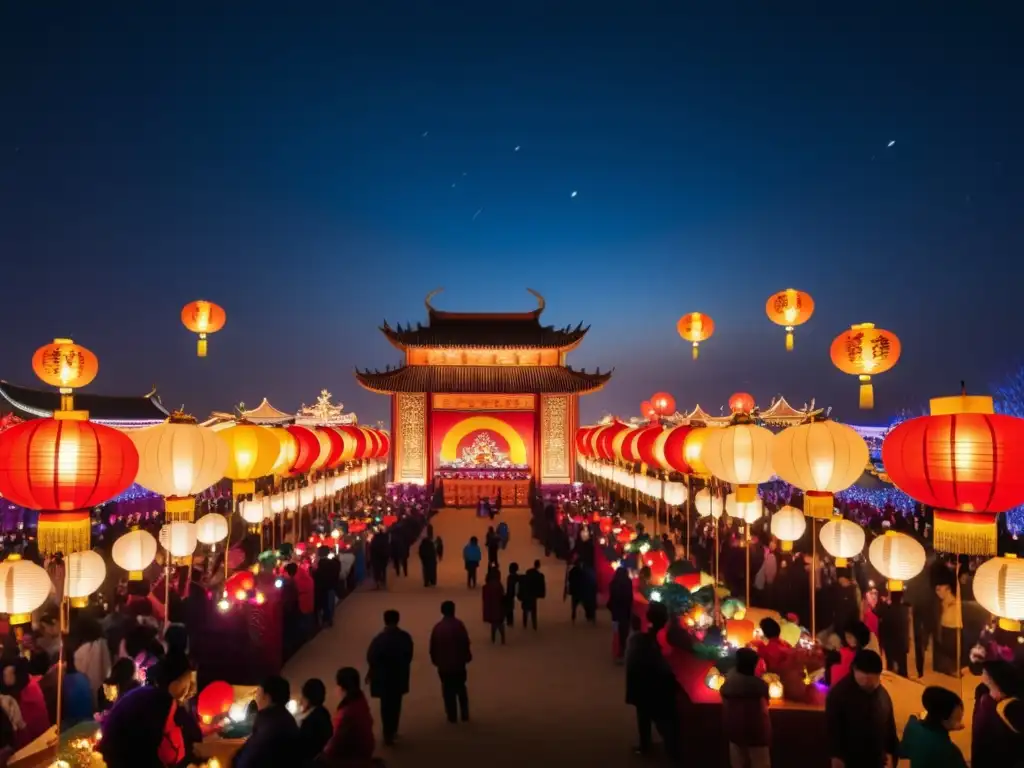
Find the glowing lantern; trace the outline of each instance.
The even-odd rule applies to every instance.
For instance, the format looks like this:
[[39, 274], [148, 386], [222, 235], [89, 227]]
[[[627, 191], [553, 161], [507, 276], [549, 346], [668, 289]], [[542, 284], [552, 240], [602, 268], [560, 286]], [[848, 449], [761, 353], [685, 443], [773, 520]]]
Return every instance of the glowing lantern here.
[[378, 452], [381, 445], [381, 441], [376, 431], [365, 427], [357, 427], [365, 436], [365, 445], [363, 453], [356, 458], [364, 460], [373, 458]]
[[260, 525], [264, 519], [264, 507], [261, 497], [253, 500], [245, 500], [240, 503], [240, 512], [241, 516], [245, 522], [252, 526]]
[[57, 411], [54, 418], [35, 419], [12, 426], [0, 433], [0, 492], [11, 502], [30, 509], [40, 510], [38, 536], [40, 551], [46, 555], [61, 552], [66, 555], [89, 549], [91, 528], [90, 509], [120, 494], [135, 481], [140, 458], [126, 433], [87, 420], [85, 411]]
[[377, 430], [377, 433], [381, 440], [381, 449], [377, 458], [386, 459], [389, 457], [391, 449], [391, 434], [384, 430]]
[[618, 462], [626, 462], [631, 460], [627, 458], [626, 451], [626, 442], [631, 434], [637, 431], [637, 428], [631, 427], [627, 427], [627, 429], [619, 431], [611, 440], [611, 450], [614, 460]]
[[248, 571], [237, 571], [228, 578], [224, 585], [224, 590], [232, 594], [240, 592], [246, 593], [255, 589], [255, 579], [252, 573]]
[[773, 469], [780, 478], [805, 492], [804, 512], [809, 518], [830, 519], [833, 512], [833, 494], [848, 488], [860, 478], [869, 459], [868, 448], [864, 440], [852, 427], [831, 421], [817, 421], [787, 428], [775, 436], [771, 455]]
[[903, 582], [916, 576], [923, 570], [926, 560], [926, 553], [922, 545], [910, 536], [892, 531], [887, 531], [885, 535], [876, 538], [869, 546], [868, 555], [870, 561], [877, 571], [888, 579], [888, 590], [893, 591], [903, 591]]
[[275, 434], [267, 428], [243, 421], [236, 425], [220, 431], [216, 434], [228, 445], [228, 461], [222, 475], [232, 480], [232, 493], [236, 495], [253, 493], [255, 489], [255, 479], [271, 474], [281, 454], [281, 442]]
[[586, 457], [591, 457], [587, 440], [589, 433], [596, 427], [590, 426], [587, 426], [577, 429], [575, 437], [576, 449], [579, 454]]
[[169, 523], [162, 526], [159, 532], [159, 542], [173, 557], [182, 558], [191, 556], [194, 552], [197, 545], [197, 527], [195, 523], [179, 521]]
[[693, 347], [692, 356], [694, 360], [698, 359], [699, 353], [699, 344], [711, 337], [714, 331], [714, 321], [708, 316], [699, 312], [691, 312], [681, 317], [677, 323], [677, 331], [684, 340], [691, 342]]
[[987, 560], [977, 568], [973, 582], [973, 590], [976, 601], [999, 619], [999, 625], [1002, 629], [1013, 632], [1021, 632], [1021, 622], [1024, 618], [1024, 562], [1010, 555]]
[[91, 383], [98, 373], [98, 359], [95, 354], [83, 346], [76, 344], [70, 339], [56, 339], [51, 343], [41, 347], [33, 354], [32, 365], [34, 373], [45, 383], [58, 388], [61, 394], [61, 410], [69, 411], [73, 409], [73, 389], [83, 387]]
[[600, 531], [602, 535], [606, 536], [610, 535], [613, 529], [614, 525], [612, 518], [608, 517], [601, 517], [598, 522]]
[[668, 568], [670, 563], [664, 552], [660, 550], [649, 550], [646, 554], [642, 555], [643, 559], [643, 564], [651, 570], [651, 583], [659, 585], [665, 582]]
[[730, 619], [725, 621], [725, 633], [727, 642], [739, 647], [744, 647], [750, 644], [753, 640], [754, 636], [755, 626], [752, 621], [745, 619]]
[[802, 510], [789, 506], [784, 506], [772, 516], [770, 525], [772, 534], [781, 542], [782, 551], [792, 551], [794, 543], [802, 537], [806, 529], [806, 521]]
[[664, 485], [663, 499], [667, 505], [674, 506], [679, 506], [684, 505], [688, 497], [686, 486], [682, 483], [676, 482], [666, 482]]
[[663, 429], [660, 424], [650, 424], [630, 431], [621, 433], [624, 437], [621, 446], [621, 452], [624, 459], [631, 463], [639, 463], [651, 465], [656, 463], [656, 457], [654, 453], [654, 446]]
[[10, 625], [19, 625], [31, 623], [31, 613], [44, 604], [48, 598], [53, 585], [46, 571], [32, 562], [24, 560], [17, 554], [11, 554], [0, 565], [0, 613], [9, 614], [8, 621]]
[[359, 460], [363, 458], [367, 455], [369, 446], [368, 437], [365, 431], [354, 425], [340, 425], [336, 429], [349, 437], [350, 442], [346, 442], [346, 452], [340, 461], [346, 461]]
[[773, 475], [771, 458], [774, 435], [770, 430], [751, 424], [738, 414], [735, 423], [728, 427], [715, 429], [708, 435], [701, 451], [701, 459], [711, 473], [734, 486], [738, 502], [752, 501], [757, 496], [757, 485], [771, 479]]
[[313, 427], [312, 432], [316, 439], [318, 446], [317, 455], [309, 469], [310, 472], [316, 472], [325, 468], [330, 461], [335, 460], [339, 456], [344, 446], [339, 435], [336, 441], [331, 438], [331, 433], [338, 434], [332, 430], [321, 427]]
[[139, 461], [138, 484], [166, 498], [165, 512], [168, 521], [193, 521], [195, 501], [194, 496], [220, 480], [229, 464], [230, 454], [228, 443], [220, 437], [221, 433], [199, 426], [191, 416], [176, 412], [165, 422], [156, 426], [131, 432], [130, 436], [138, 451]]
[[710, 690], [717, 691], [721, 688], [725, 681], [725, 678], [722, 674], [716, 667], [712, 667], [708, 672], [705, 678], [705, 684]]
[[624, 528], [616, 535], [616, 540], [621, 544], [625, 545], [632, 541], [633, 537], [633, 531], [628, 528]]
[[198, 334], [197, 357], [205, 357], [207, 353], [207, 335], [219, 331], [226, 324], [226, 313], [218, 304], [204, 300], [196, 300], [184, 306], [181, 312], [181, 321], [188, 330]]
[[972, 555], [996, 555], [996, 514], [1024, 503], [1024, 477], [1019, 470], [1024, 464], [1024, 419], [993, 412], [992, 397], [961, 395], [930, 400], [930, 415], [904, 421], [888, 432], [882, 447], [882, 458], [887, 474], [895, 485], [914, 499], [934, 508], [934, 547], [940, 551]]
[[684, 448], [686, 437], [693, 431], [692, 427], [680, 425], [665, 429], [659, 433], [654, 443], [653, 452], [658, 466], [662, 469], [669, 472], [678, 472], [682, 474], [691, 474], [692, 469], [686, 461], [684, 454]]
[[613, 445], [614, 438], [619, 435], [629, 430], [629, 426], [621, 421], [613, 421], [612, 423], [603, 427], [596, 433], [595, 446], [597, 458], [607, 461], [614, 461], [616, 457]]
[[780, 639], [792, 647], [796, 647], [803, 633], [799, 624], [789, 621], [783, 620], [779, 622], [780, 624]]
[[279, 443], [279, 453], [270, 473], [277, 476], [284, 476], [294, 464], [298, 453], [298, 443], [295, 437], [286, 429], [282, 427], [270, 427], [266, 430], [274, 435]]
[[873, 388], [871, 382], [871, 376], [883, 373], [891, 369], [898, 362], [901, 351], [900, 341], [892, 332], [877, 328], [871, 323], [861, 323], [842, 333], [832, 342], [830, 353], [833, 364], [844, 373], [858, 376], [861, 383], [859, 403], [861, 409], [871, 409], [874, 405]]
[[157, 550], [157, 541], [151, 534], [143, 530], [133, 530], [121, 536], [115, 541], [111, 551], [113, 561], [120, 567], [129, 572], [129, 580], [137, 581], [143, 579], [143, 571], [154, 561]]
[[745, 392], [736, 392], [729, 398], [728, 405], [731, 413], [750, 414], [753, 410], [755, 406], [754, 398], [749, 394]]
[[[296, 477], [309, 472], [320, 454], [320, 443], [314, 431], [306, 427], [295, 425], [291, 425], [285, 428], [295, 439], [297, 448], [295, 460], [286, 473], [288, 477]], [[365, 446], [365, 435], [362, 439]]]
[[774, 673], [766, 673], [762, 676], [762, 680], [768, 685], [769, 697], [773, 700], [778, 700], [782, 698], [784, 694], [784, 687], [780, 677]]
[[712, 429], [704, 427], [692, 429], [684, 438], [683, 453], [683, 459], [691, 469], [692, 474], [701, 477], [708, 477], [711, 473], [702, 459], [703, 450], [708, 438], [711, 434]]
[[714, 519], [719, 519], [722, 515], [724, 511], [724, 505], [723, 500], [720, 494], [712, 494], [710, 490], [706, 488], [699, 491], [694, 498], [694, 505], [699, 516], [704, 517], [710, 516]]
[[640, 407], [641, 416], [651, 421], [658, 419], [658, 414], [657, 410], [649, 400], [645, 400], [641, 402]]
[[71, 553], [65, 560], [65, 584], [64, 595], [70, 599], [71, 607], [82, 608], [86, 606], [88, 597], [102, 586], [106, 573], [106, 565], [102, 556], [97, 552], [90, 550]]
[[864, 530], [859, 525], [849, 520], [837, 519], [824, 524], [819, 533], [819, 538], [823, 547], [828, 554], [835, 558], [836, 567], [845, 567], [848, 563], [848, 559], [855, 557], [863, 551], [865, 540]]
[[729, 493], [726, 498], [725, 507], [726, 511], [730, 517], [736, 518], [742, 520], [747, 524], [752, 524], [763, 517], [763, 504], [761, 498], [756, 496], [752, 501], [743, 502], [737, 501], [736, 493]]
[[685, 573], [677, 575], [674, 579], [674, 583], [682, 587], [691, 591], [698, 590], [701, 586], [701, 577], [699, 573]]
[[222, 681], [215, 681], [206, 686], [199, 694], [197, 700], [197, 712], [204, 724], [212, 724], [215, 719], [228, 713], [234, 701], [234, 689], [229, 683]]
[[653, 395], [650, 400], [651, 406], [659, 416], [668, 416], [675, 412], [676, 406], [674, 398], [669, 394], [665, 392], [658, 392]]
[[222, 541], [227, 538], [229, 531], [229, 526], [226, 518], [222, 514], [211, 512], [200, 518], [197, 522], [197, 540], [206, 545], [213, 545]]
[[814, 302], [810, 295], [805, 292], [789, 288], [770, 296], [766, 304], [766, 312], [769, 319], [777, 325], [784, 326], [787, 332], [786, 339], [786, 349], [790, 352], [793, 348], [793, 332], [795, 327], [803, 324], [809, 320], [814, 310]]

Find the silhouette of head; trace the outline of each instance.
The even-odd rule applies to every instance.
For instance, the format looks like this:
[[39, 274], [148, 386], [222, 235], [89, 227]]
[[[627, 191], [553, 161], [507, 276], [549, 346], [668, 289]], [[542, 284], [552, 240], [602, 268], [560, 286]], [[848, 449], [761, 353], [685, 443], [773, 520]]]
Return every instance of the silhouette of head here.
[[400, 620], [400, 615], [399, 611], [392, 609], [384, 611], [383, 618], [385, 626], [392, 627], [397, 627]]
[[444, 601], [441, 605], [441, 613], [443, 617], [448, 618], [454, 617], [456, 612], [456, 607], [454, 601]]

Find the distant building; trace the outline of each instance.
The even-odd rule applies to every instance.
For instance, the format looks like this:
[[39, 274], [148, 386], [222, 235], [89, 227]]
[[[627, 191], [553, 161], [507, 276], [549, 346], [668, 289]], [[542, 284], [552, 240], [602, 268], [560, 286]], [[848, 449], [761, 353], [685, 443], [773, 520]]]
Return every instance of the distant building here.
[[[74, 396], [75, 409], [88, 411], [90, 420], [108, 426], [124, 429], [135, 429], [158, 424], [166, 420], [170, 414], [161, 402], [155, 388], [147, 394], [140, 396], [110, 396], [76, 392]], [[60, 393], [56, 390], [44, 390], [20, 386], [0, 379], [0, 415], [10, 415], [23, 420], [52, 417], [54, 410], [60, 410]]]

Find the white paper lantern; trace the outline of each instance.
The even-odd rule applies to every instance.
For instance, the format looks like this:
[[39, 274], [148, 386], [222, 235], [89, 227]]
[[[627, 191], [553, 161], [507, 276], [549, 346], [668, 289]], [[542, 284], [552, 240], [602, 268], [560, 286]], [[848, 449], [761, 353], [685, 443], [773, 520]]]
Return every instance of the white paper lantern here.
[[685, 484], [677, 482], [668, 482], [665, 484], [664, 499], [665, 503], [671, 506], [681, 506], [687, 501], [687, 493]]
[[792, 551], [793, 543], [802, 537], [806, 529], [806, 520], [802, 510], [789, 506], [784, 506], [771, 517], [771, 532], [781, 543], [782, 551]]
[[301, 506], [305, 507], [313, 504], [315, 500], [314, 491], [312, 487], [306, 486], [308, 487], [301, 488], [299, 492], [299, 498]]
[[181, 558], [191, 556], [194, 552], [197, 545], [197, 527], [195, 523], [181, 522], [175, 522], [163, 525], [159, 533], [160, 544], [169, 552], [171, 556]]
[[183, 497], [194, 496], [223, 478], [229, 461], [229, 447], [226, 441], [212, 430], [180, 417], [179, 421], [171, 420], [153, 427], [129, 432], [139, 454], [139, 471], [136, 483], [164, 497]]
[[285, 510], [285, 503], [283, 493], [272, 494], [270, 498], [271, 513], [275, 516], [279, 515]]
[[245, 500], [240, 503], [240, 514], [244, 521], [251, 525], [257, 525], [261, 524], [264, 518], [264, 509], [262, 499], [257, 498], [252, 500]]
[[760, 497], [755, 497], [753, 501], [741, 502], [737, 501], [736, 493], [729, 493], [726, 498], [725, 507], [727, 513], [732, 517], [742, 520], [747, 524], [752, 524], [758, 520], [763, 516], [763, 503]]
[[824, 524], [819, 533], [819, 539], [825, 551], [835, 559], [837, 567], [846, 567], [848, 559], [861, 554], [864, 548], [865, 538], [864, 530], [859, 525], [849, 520], [837, 519]]
[[710, 516], [714, 519], [720, 519], [724, 511], [724, 502], [720, 494], [712, 494], [709, 489], [705, 488], [697, 492], [694, 498], [694, 505], [699, 516], [704, 517]]
[[787, 428], [775, 436], [772, 452], [772, 465], [778, 476], [792, 485], [805, 491], [804, 511], [807, 516], [819, 519], [830, 519], [833, 513], [833, 494], [851, 486], [860, 478], [869, 459], [869, 451], [864, 439], [850, 426], [830, 421], [819, 421]]
[[88, 597], [102, 586], [106, 573], [106, 566], [103, 557], [95, 551], [87, 550], [68, 555], [65, 560], [65, 586], [64, 595], [70, 598], [72, 607], [80, 608], [85, 606]]
[[700, 459], [712, 474], [733, 485], [739, 501], [751, 501], [757, 494], [757, 485], [771, 480], [773, 473], [771, 459], [774, 435], [770, 430], [748, 423], [740, 423], [709, 432], [701, 450]]
[[154, 560], [158, 547], [156, 539], [146, 531], [140, 529], [132, 531], [119, 537], [114, 543], [112, 550], [112, 558], [117, 565], [129, 572], [129, 580], [142, 580], [143, 572]]
[[991, 558], [979, 566], [975, 573], [973, 588], [975, 598], [979, 604], [998, 618], [1000, 628], [1013, 632], [1021, 632], [1021, 622], [1024, 618], [1024, 561], [1009, 556]]
[[198, 520], [196, 524], [197, 528], [197, 540], [206, 545], [214, 545], [222, 541], [227, 538], [229, 531], [229, 526], [226, 518], [222, 515], [218, 513], [208, 513]]
[[905, 534], [889, 531], [884, 535], [876, 538], [869, 547], [869, 560], [876, 570], [889, 580], [889, 591], [903, 591], [903, 582], [916, 576], [923, 570], [926, 560], [926, 553], [922, 545], [913, 538]]
[[25, 624], [31, 622], [31, 614], [47, 600], [53, 585], [46, 571], [32, 562], [24, 560], [18, 555], [11, 555], [0, 564], [0, 613], [10, 614], [8, 620], [11, 625]]

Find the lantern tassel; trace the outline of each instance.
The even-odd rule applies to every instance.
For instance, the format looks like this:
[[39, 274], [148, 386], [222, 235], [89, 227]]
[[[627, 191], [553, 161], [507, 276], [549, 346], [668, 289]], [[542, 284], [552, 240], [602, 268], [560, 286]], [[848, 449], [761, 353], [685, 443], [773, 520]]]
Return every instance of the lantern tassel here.
[[202, 358], [207, 356], [207, 338], [205, 333], [201, 333], [198, 340], [197, 345], [197, 356]]
[[937, 551], [975, 556], [994, 556], [998, 554], [998, 533], [994, 515], [977, 513], [960, 513], [935, 510], [934, 522], [933, 546]]
[[862, 375], [860, 377], [859, 408], [866, 410], [873, 409], [874, 405], [874, 399], [873, 386], [870, 380], [870, 376]]
[[829, 520], [833, 517], [833, 495], [829, 492], [806, 491], [804, 495], [804, 513], [807, 517], [812, 519]]
[[785, 345], [787, 351], [792, 351], [794, 347], [794, 337], [792, 328], [787, 328], [786, 340]]
[[167, 523], [180, 522], [194, 522], [195, 512], [195, 497], [191, 496], [179, 497], [172, 496], [165, 499], [165, 514]]
[[91, 520], [88, 512], [78, 511], [57, 513], [41, 512], [39, 516], [37, 535], [40, 553], [47, 557], [59, 552], [66, 556], [91, 549]]
[[694, 341], [692, 349], [692, 359], [697, 360], [699, 356], [699, 346], [697, 342]]

